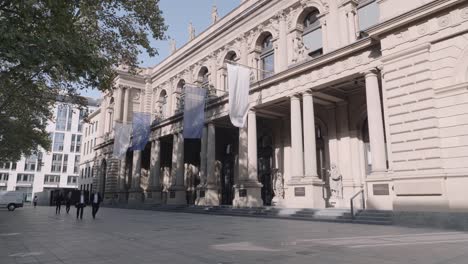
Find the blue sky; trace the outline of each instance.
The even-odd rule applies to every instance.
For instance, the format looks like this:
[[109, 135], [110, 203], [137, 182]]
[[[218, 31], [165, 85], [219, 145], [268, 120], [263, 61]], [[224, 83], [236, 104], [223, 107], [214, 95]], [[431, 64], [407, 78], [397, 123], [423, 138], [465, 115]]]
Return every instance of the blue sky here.
[[[168, 29], [166, 33], [167, 37], [175, 39], [177, 44], [178, 49], [188, 42], [188, 26], [190, 22], [192, 22], [198, 35], [211, 25], [211, 13], [212, 7], [215, 3], [217, 5], [219, 17], [223, 17], [239, 5], [241, 1], [239, 0], [160, 0], [160, 8], [163, 12], [163, 15]], [[169, 54], [169, 44], [168, 40], [164, 41], [157, 41], [153, 40], [151, 45], [158, 50], [159, 55], [151, 58], [145, 53], [140, 56], [141, 66], [145, 67], [154, 66], [166, 58]], [[86, 91], [82, 95], [94, 97], [98, 97], [99, 93], [96, 91]]]

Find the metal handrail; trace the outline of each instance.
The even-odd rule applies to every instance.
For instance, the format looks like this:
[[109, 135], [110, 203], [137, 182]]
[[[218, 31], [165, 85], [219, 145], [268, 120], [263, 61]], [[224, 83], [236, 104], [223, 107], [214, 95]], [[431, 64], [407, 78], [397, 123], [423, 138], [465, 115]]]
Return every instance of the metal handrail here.
[[354, 199], [360, 195], [361, 193], [362, 197], [362, 208], [365, 209], [365, 202], [364, 193], [364, 189], [361, 189], [361, 190], [351, 197], [350, 201], [351, 215], [352, 219], [356, 218], [355, 217], [354, 210]]

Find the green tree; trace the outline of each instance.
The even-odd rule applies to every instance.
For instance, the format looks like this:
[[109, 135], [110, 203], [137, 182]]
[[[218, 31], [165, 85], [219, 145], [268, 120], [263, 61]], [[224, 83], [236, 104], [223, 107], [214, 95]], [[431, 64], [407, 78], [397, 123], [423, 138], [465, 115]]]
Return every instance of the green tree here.
[[135, 72], [138, 63], [138, 55], [144, 50], [151, 56], [157, 55], [157, 51], [150, 46], [150, 38], [160, 40], [165, 38], [164, 33], [167, 29], [157, 0], [0, 0], [0, 160], [9, 161], [16, 161], [23, 155], [28, 155], [40, 146], [49, 150], [50, 141], [45, 130], [47, 121], [53, 118], [53, 106], [58, 96], [64, 96], [74, 104], [83, 107], [84, 100], [78, 95], [82, 89], [97, 89], [104, 91], [110, 88], [118, 66], [124, 64]]

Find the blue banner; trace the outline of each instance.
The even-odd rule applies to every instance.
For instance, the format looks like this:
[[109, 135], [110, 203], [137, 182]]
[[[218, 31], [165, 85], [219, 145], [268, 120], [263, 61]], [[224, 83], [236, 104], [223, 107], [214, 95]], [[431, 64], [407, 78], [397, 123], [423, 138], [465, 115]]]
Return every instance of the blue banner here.
[[129, 125], [120, 123], [116, 123], [115, 126], [113, 152], [114, 157], [118, 158], [122, 158], [126, 156], [125, 155], [129, 147], [130, 143], [130, 139], [132, 127]]
[[185, 88], [184, 111], [183, 130], [183, 137], [189, 139], [198, 139], [202, 137], [202, 133], [205, 119], [205, 113], [204, 111], [205, 105], [206, 89], [186, 85]]
[[134, 112], [133, 115], [133, 122], [132, 143], [131, 150], [144, 150], [145, 147], [149, 139], [150, 134], [151, 130], [150, 127], [151, 119], [151, 115], [148, 113]]

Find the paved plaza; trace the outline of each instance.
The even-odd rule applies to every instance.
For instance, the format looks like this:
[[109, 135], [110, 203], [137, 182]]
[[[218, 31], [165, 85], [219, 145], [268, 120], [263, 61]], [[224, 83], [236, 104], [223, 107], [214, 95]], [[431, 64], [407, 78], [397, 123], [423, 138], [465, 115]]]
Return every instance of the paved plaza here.
[[21, 263], [81, 263], [205, 263], [221, 264], [248, 263], [352, 263], [359, 264], [376, 263], [383, 264], [400, 263], [405, 264], [418, 263], [433, 264], [468, 263], [468, 233], [431, 229], [349, 224], [345, 224], [254, 218], [143, 211], [102, 208], [96, 220], [92, 220], [90, 207], [85, 208], [84, 220], [80, 221], [75, 219], [75, 207], [67, 216], [62, 208], [62, 215], [55, 216], [55, 207], [27, 207], [11, 212], [0, 209], [0, 264]]

